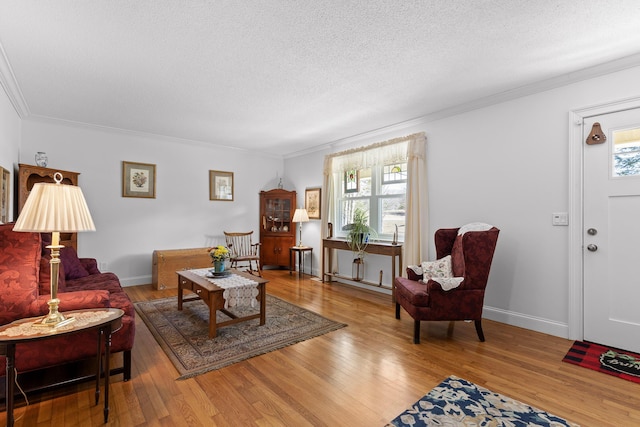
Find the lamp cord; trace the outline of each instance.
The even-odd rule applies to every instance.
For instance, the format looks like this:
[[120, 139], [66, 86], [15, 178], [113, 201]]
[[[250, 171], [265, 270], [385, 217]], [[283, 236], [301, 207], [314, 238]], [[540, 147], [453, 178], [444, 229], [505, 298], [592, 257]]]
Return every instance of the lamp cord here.
[[[18, 373], [16, 368], [12, 368], [14, 369], [14, 380], [15, 384], [24, 398], [27, 406], [31, 405], [30, 404], [26, 394], [18, 382]], [[20, 417], [14, 418], [14, 422], [19, 420], [25, 415], [26, 411], [19, 416]]]

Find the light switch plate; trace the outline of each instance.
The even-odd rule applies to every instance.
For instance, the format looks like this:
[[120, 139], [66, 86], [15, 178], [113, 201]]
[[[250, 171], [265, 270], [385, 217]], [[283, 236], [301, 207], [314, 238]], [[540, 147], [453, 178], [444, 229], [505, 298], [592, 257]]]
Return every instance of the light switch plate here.
[[553, 213], [552, 216], [552, 225], [557, 226], [567, 226], [568, 224], [568, 213], [564, 212], [560, 212], [558, 213]]

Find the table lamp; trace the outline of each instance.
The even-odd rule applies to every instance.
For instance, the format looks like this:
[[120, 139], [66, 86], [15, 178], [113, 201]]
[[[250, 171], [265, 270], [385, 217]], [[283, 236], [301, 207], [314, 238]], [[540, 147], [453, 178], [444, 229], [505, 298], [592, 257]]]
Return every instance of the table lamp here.
[[308, 222], [309, 218], [306, 209], [296, 209], [293, 217], [292, 222], [296, 223], [300, 223], [299, 228], [299, 238], [298, 247], [302, 247], [301, 235], [302, 233], [302, 223], [304, 222]]
[[17, 220], [13, 230], [21, 232], [52, 232], [52, 242], [47, 248], [51, 250], [50, 271], [50, 292], [51, 298], [48, 302], [49, 308], [49, 314], [33, 325], [56, 328], [74, 322], [74, 318], [65, 318], [58, 310], [59, 301], [57, 297], [59, 268], [60, 261], [59, 256], [62, 245], [60, 245], [60, 232], [70, 232], [95, 231], [95, 227], [80, 187], [61, 184], [63, 178], [61, 173], [57, 172], [53, 175], [55, 183], [35, 183]]

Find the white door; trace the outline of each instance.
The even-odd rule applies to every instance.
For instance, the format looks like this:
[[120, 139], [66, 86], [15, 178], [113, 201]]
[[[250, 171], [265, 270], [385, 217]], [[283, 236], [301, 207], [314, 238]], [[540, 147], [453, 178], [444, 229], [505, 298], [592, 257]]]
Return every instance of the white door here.
[[640, 353], [640, 108], [588, 118], [584, 122], [583, 142], [588, 138], [594, 122], [599, 122], [607, 142], [590, 145], [585, 144], [583, 153], [584, 167], [583, 247], [584, 289], [584, 339], [590, 341]]

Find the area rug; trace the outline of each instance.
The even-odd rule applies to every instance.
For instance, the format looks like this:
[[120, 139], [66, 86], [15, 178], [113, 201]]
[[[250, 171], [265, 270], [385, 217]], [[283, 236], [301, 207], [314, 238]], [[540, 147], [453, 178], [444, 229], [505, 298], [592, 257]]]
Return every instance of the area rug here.
[[566, 426], [578, 426], [578, 425], [546, 412], [494, 392], [463, 379], [454, 376], [450, 376], [401, 414], [389, 423], [386, 427], [410, 426], [414, 427], [429, 426], [487, 426], [536, 427], [551, 426], [555, 427]]
[[[216, 338], [208, 339], [208, 329], [209, 309], [202, 300], [196, 299], [184, 303], [182, 312], [177, 310], [177, 297], [135, 303], [135, 308], [138, 313], [180, 374], [179, 379], [184, 379], [217, 369], [339, 329], [347, 325], [334, 321], [270, 295], [266, 295], [266, 325], [259, 326], [259, 318], [218, 328]], [[247, 315], [248, 311], [256, 311], [252, 308], [232, 309], [238, 315]], [[216, 315], [219, 322], [230, 319], [219, 310]]]
[[635, 353], [604, 346], [593, 343], [581, 341], [575, 341], [570, 349], [563, 359], [563, 361], [618, 377], [633, 382], [640, 383], [640, 355]]

